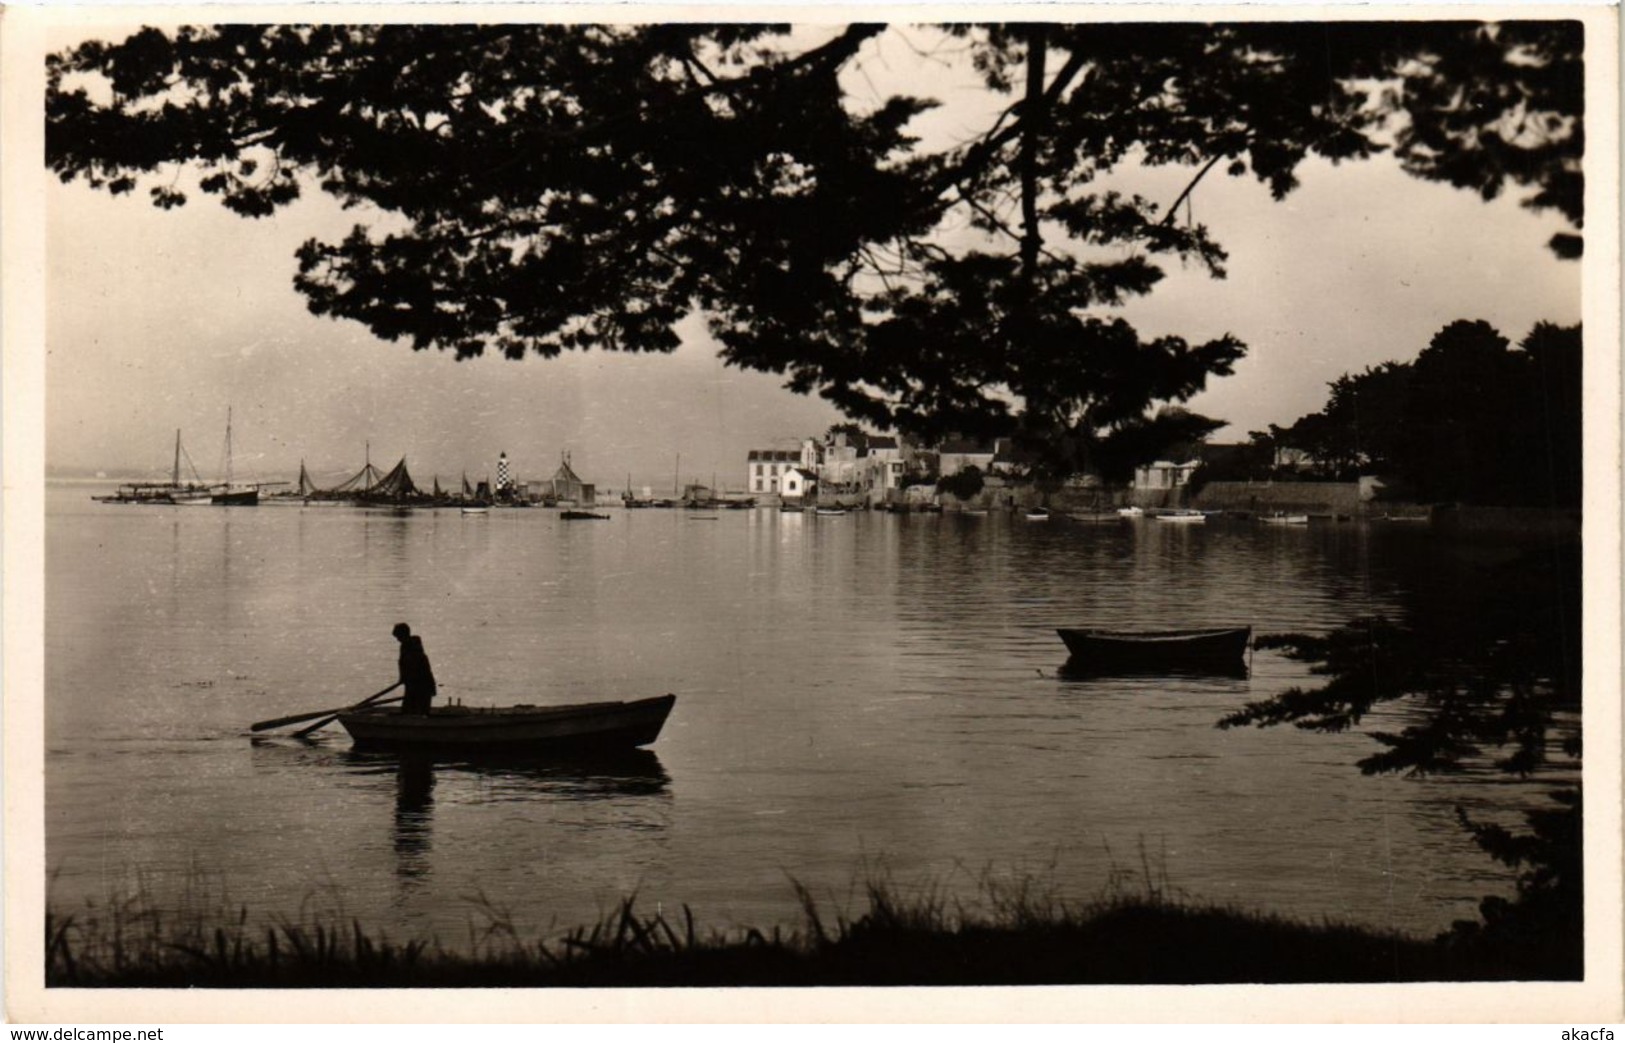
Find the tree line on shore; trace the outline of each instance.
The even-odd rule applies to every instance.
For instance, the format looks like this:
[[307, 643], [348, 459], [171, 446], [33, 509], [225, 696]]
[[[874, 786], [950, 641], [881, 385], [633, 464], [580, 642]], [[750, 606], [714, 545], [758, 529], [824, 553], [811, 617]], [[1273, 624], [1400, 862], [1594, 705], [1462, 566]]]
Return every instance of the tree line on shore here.
[[[1204, 463], [1192, 481], [1275, 479], [1350, 481], [1364, 474], [1382, 477], [1389, 498], [1482, 505], [1573, 509], [1579, 507], [1583, 473], [1582, 388], [1582, 328], [1540, 322], [1516, 345], [1486, 321], [1457, 320], [1442, 328], [1412, 362], [1389, 361], [1333, 381], [1326, 406], [1289, 424], [1251, 433], [1251, 455]], [[1299, 450], [1308, 458], [1300, 464], [1279, 466], [1279, 450]]]

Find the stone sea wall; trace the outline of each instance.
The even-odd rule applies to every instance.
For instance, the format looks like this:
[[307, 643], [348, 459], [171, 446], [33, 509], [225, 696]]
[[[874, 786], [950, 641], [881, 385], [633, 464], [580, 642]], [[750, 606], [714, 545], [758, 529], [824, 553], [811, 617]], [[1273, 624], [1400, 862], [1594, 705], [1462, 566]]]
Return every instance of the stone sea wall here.
[[1386, 510], [1382, 506], [1362, 502], [1359, 483], [1301, 482], [1255, 483], [1245, 482], [1213, 482], [1205, 485], [1184, 505], [1206, 510], [1244, 511], [1252, 513], [1297, 513], [1343, 515], [1351, 516], [1368, 513], [1382, 514]]

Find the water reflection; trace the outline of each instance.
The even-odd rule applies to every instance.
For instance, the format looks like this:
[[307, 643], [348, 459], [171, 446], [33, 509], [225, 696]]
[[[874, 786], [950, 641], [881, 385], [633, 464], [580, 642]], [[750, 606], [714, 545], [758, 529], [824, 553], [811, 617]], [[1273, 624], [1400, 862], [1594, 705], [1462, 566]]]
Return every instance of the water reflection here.
[[[397, 887], [394, 904], [401, 907], [426, 888], [445, 888], [447, 881], [433, 878], [456, 873], [442, 857], [437, 864], [435, 850], [488, 861], [492, 836], [505, 837], [496, 848], [507, 858], [536, 839], [535, 822], [572, 823], [599, 845], [615, 846], [611, 834], [653, 836], [666, 832], [672, 780], [656, 754], [644, 749], [563, 756], [435, 754], [426, 752], [335, 750], [324, 742], [255, 736], [251, 741], [255, 770], [284, 776], [333, 774], [363, 781], [374, 799], [350, 803], [352, 825], [360, 835], [370, 834], [389, 845]], [[475, 818], [486, 823], [532, 823], [507, 834], [468, 833], [470, 819], [457, 808], [485, 807]], [[392, 809], [386, 814], [387, 795], [392, 795]]]
[[428, 856], [431, 845], [431, 818], [435, 780], [435, 769], [432, 760], [426, 757], [407, 754], [400, 757], [396, 773], [396, 794], [393, 835], [397, 877], [404, 885], [423, 877], [428, 873]]
[[1211, 663], [1195, 662], [1176, 664], [1115, 664], [1086, 661], [1071, 657], [1057, 670], [1057, 677], [1063, 681], [1080, 682], [1129, 678], [1151, 680], [1159, 677], [1178, 678], [1184, 680], [1205, 678], [1246, 680], [1249, 676], [1248, 664], [1241, 660]]
[[655, 752], [647, 749], [538, 756], [511, 754], [470, 755], [348, 749], [339, 754], [321, 740], [292, 740], [284, 737], [257, 735], [250, 738], [254, 767], [263, 771], [315, 771], [333, 767], [352, 777], [394, 777], [400, 812], [414, 816], [413, 822], [426, 816], [433, 799], [436, 778], [478, 781], [491, 800], [564, 798], [586, 801], [670, 795], [671, 779]]
[[[400, 783], [397, 792], [406, 793], [408, 775], [417, 780], [427, 773], [431, 790], [435, 773], [464, 775], [482, 781], [495, 799], [540, 799], [557, 796], [581, 801], [666, 795], [672, 782], [655, 752], [646, 749], [560, 756], [530, 757], [515, 754], [457, 755], [350, 750], [341, 762], [351, 774], [366, 775], [394, 773]], [[421, 780], [413, 785], [414, 794], [422, 788]]]

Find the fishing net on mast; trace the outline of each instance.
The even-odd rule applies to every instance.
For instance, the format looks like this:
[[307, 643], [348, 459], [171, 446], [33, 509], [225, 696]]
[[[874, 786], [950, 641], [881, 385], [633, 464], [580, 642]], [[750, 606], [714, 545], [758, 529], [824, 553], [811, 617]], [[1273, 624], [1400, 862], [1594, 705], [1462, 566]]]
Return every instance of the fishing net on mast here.
[[406, 461], [404, 457], [399, 463], [365, 492], [370, 496], [394, 500], [403, 500], [423, 496], [422, 492], [414, 483], [406, 467]]
[[303, 461], [301, 461], [300, 470], [296, 493], [297, 496], [306, 497], [318, 496], [328, 492], [317, 487], [309, 474]]
[[[369, 462], [356, 474], [327, 491], [334, 493], [371, 493], [387, 475]], [[396, 469], [401, 471], [404, 467], [404, 457], [401, 464]]]

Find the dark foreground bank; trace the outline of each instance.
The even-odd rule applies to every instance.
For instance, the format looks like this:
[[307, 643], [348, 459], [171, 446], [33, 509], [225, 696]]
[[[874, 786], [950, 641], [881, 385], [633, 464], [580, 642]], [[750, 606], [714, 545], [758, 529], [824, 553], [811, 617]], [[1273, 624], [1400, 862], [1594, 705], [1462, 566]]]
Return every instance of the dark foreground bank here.
[[382, 987], [642, 987], [1310, 983], [1579, 979], [1578, 939], [1553, 939], [1550, 945], [1512, 944], [1459, 930], [1430, 940], [1329, 923], [1313, 924], [1177, 901], [1156, 894], [1095, 902], [1081, 911], [1017, 899], [991, 915], [971, 917], [931, 897], [901, 904], [887, 889], [870, 888], [865, 913], [827, 925], [805, 892], [803, 926], [793, 931], [701, 932], [686, 907], [681, 918], [639, 913], [631, 899], [598, 925], [548, 940], [527, 941], [498, 920], [474, 936], [467, 951], [451, 951], [423, 941], [398, 942], [370, 933], [360, 923], [250, 925], [245, 913], [214, 926], [166, 922], [157, 917], [47, 916], [47, 985], [56, 987], [353, 988]]

